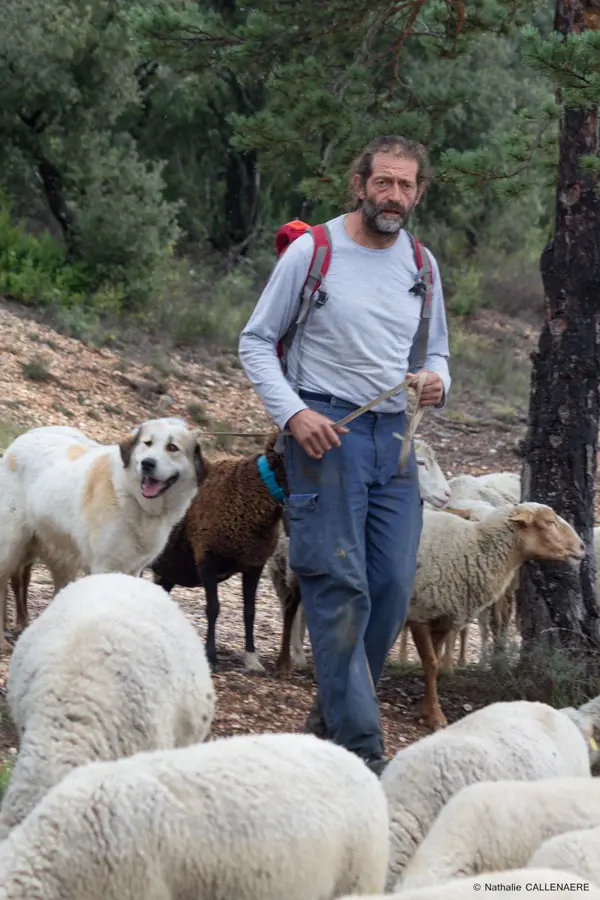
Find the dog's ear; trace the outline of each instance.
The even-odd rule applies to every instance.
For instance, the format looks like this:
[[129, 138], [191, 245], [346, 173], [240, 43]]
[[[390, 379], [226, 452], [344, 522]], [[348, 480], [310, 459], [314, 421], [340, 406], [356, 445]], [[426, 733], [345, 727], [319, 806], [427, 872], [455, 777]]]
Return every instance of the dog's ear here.
[[207, 467], [206, 462], [203, 456], [201, 445], [199, 436], [194, 438], [193, 460], [197, 483], [199, 487], [204, 480], [207, 474]]
[[137, 428], [134, 433], [119, 443], [119, 448], [122, 461], [125, 468], [129, 467], [131, 460], [132, 453], [140, 438], [141, 432], [141, 428]]

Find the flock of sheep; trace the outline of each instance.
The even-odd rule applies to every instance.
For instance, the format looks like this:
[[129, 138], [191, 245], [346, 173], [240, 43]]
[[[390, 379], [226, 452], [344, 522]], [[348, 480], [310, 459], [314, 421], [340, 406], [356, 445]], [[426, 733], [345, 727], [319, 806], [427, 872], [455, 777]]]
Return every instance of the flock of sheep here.
[[[543, 559], [579, 565], [586, 548], [572, 527], [545, 504], [520, 502], [519, 477], [506, 473], [446, 480], [427, 442], [414, 441], [425, 517], [417, 573], [407, 624], [423, 663], [425, 679], [424, 717], [434, 732], [398, 752], [378, 779], [356, 755], [309, 734], [257, 734], [215, 739], [210, 735], [218, 704], [212, 673], [217, 665], [218, 582], [242, 573], [247, 669], [262, 669], [253, 634], [256, 590], [265, 566], [277, 591], [284, 622], [278, 671], [305, 664], [302, 602], [288, 559], [282, 509], [259, 475], [258, 456], [209, 463], [186, 433], [178, 434], [182, 457], [173, 456], [173, 425], [157, 420], [143, 427], [118, 450], [82, 440], [73, 454], [74, 429], [62, 430], [70, 463], [111, 453], [115, 468], [133, 466], [133, 474], [117, 475], [148, 499], [163, 491], [149, 482], [178, 484], [190, 494], [186, 512], [160, 541], [149, 544], [147, 563], [157, 583], [138, 577], [142, 570], [89, 573], [61, 587], [35, 622], [27, 624], [27, 570], [35, 554], [49, 554], [39, 525], [23, 520], [37, 536], [3, 573], [15, 581], [24, 627], [11, 653], [6, 702], [18, 735], [19, 751], [0, 809], [0, 900], [330, 900], [397, 895], [410, 900], [463, 897], [478, 887], [549, 885], [561, 897], [579, 888], [600, 900], [600, 789], [591, 769], [600, 759], [594, 735], [600, 724], [600, 696], [576, 709], [523, 701], [492, 704], [447, 726], [435, 689], [440, 665], [450, 658], [456, 636], [478, 617], [482, 628], [508, 621], [513, 610], [515, 579], [524, 560]], [[205, 586], [209, 635], [206, 644], [168, 592], [176, 585]], [[0, 469], [7, 485], [24, 466], [14, 443]], [[285, 490], [285, 473], [271, 439], [263, 452], [277, 482]], [[176, 474], [159, 478], [162, 455]], [[72, 532], [82, 562], [88, 545]], [[148, 455], [154, 434], [156, 465], [149, 470]], [[19, 492], [13, 486], [11, 503], [18, 508]]]
[[599, 754], [593, 735], [600, 722], [600, 696], [579, 708], [556, 709], [541, 703], [521, 701], [492, 704], [400, 750], [378, 779], [354, 753], [308, 734], [258, 734], [208, 740], [218, 704], [204, 647], [193, 625], [160, 586], [119, 572], [84, 576], [61, 590], [16, 643], [9, 670], [8, 704], [19, 735], [20, 750], [0, 812], [0, 899], [11, 900], [331, 900], [347, 897], [395, 896], [415, 900], [466, 896], [478, 885], [551, 885], [560, 897], [582, 884], [593, 899], [600, 900], [600, 782], [591, 775]]

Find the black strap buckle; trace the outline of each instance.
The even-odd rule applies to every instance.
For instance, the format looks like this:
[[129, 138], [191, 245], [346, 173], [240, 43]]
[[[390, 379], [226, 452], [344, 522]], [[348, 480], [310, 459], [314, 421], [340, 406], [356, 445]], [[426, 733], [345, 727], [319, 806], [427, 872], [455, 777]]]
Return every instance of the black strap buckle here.
[[415, 285], [409, 289], [409, 292], [421, 297], [422, 299], [426, 296], [427, 288], [426, 284], [420, 279]]

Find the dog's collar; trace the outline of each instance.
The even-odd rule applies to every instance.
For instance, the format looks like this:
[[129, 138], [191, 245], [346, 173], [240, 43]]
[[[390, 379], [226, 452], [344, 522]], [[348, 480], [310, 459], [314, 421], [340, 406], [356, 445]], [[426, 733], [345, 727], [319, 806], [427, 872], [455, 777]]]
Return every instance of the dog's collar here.
[[268, 489], [271, 496], [276, 502], [283, 503], [286, 498], [286, 494], [279, 485], [265, 455], [261, 455], [257, 461], [258, 470], [262, 480]]

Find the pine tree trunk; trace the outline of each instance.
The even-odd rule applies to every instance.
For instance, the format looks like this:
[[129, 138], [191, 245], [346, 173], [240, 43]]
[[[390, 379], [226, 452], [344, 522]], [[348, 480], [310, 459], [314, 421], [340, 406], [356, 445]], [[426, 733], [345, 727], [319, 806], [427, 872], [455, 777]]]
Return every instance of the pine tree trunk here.
[[[524, 446], [523, 499], [548, 503], [578, 531], [589, 550], [578, 573], [564, 565], [529, 563], [522, 567], [519, 602], [524, 659], [529, 651], [556, 648], [580, 653], [599, 639], [598, 608], [595, 602], [593, 536], [596, 459], [600, 404], [600, 203], [596, 178], [582, 170], [577, 161], [581, 155], [600, 155], [598, 109], [565, 109], [561, 123], [554, 238], [543, 253], [540, 261], [545, 299], [545, 319], [533, 361], [528, 431]], [[587, 0], [557, 0], [554, 28], [563, 35], [582, 32], [586, 27]]]

